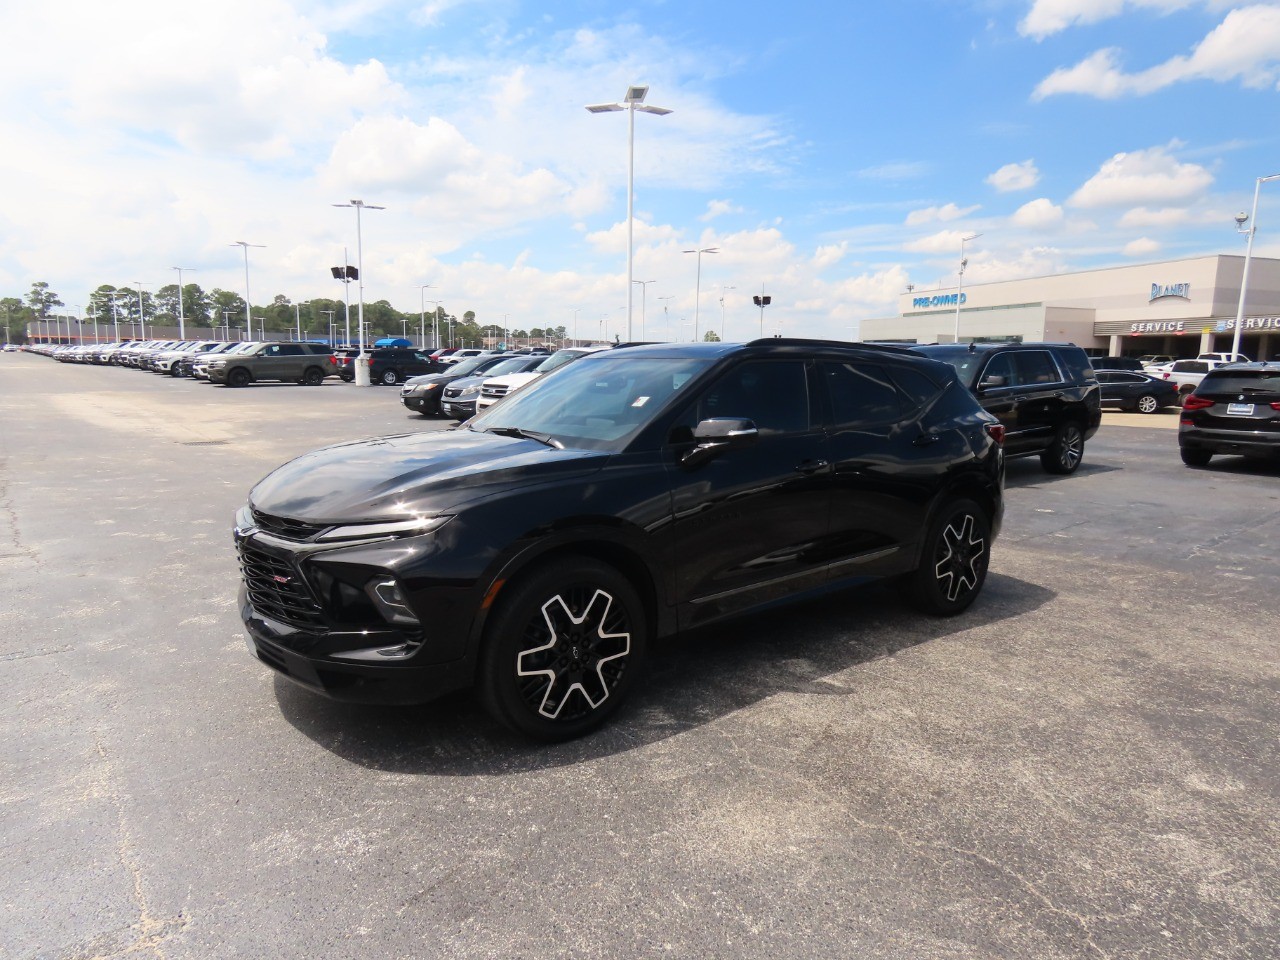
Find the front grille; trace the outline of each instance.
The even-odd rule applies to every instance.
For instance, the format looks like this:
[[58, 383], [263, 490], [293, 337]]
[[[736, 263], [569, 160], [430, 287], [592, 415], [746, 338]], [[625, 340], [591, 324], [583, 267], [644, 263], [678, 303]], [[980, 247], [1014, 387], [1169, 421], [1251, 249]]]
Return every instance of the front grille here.
[[505, 396], [509, 388], [505, 385], [485, 385], [482, 390], [484, 396], [497, 397]]
[[255, 526], [268, 533], [281, 538], [300, 542], [309, 541], [329, 527], [329, 524], [315, 524], [289, 518], [269, 515], [253, 509], [252, 518]]
[[448, 387], [444, 392], [444, 396], [449, 399], [454, 399], [460, 396], [462, 392], [462, 388], [458, 388]]
[[266, 617], [303, 630], [320, 631], [325, 629], [326, 623], [319, 606], [305, 580], [289, 562], [271, 555], [246, 540], [239, 543], [238, 548], [241, 570], [251, 605], [256, 612]]

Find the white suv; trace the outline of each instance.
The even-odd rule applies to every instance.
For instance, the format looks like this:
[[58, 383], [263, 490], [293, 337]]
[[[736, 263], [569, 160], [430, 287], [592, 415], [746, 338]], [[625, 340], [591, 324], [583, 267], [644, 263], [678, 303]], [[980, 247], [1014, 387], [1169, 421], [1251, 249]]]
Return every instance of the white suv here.
[[[1155, 369], [1147, 370], [1148, 374], [1175, 383], [1178, 387], [1180, 401], [1193, 392], [1209, 371], [1234, 361], [1223, 360], [1205, 354], [1203, 358], [1178, 360], [1157, 373]], [[1231, 354], [1220, 354], [1223, 358]]]
[[559, 367], [588, 354], [610, 349], [608, 345], [565, 348], [554, 353], [534, 371], [497, 377], [486, 381], [482, 384], [476, 407], [477, 414], [510, 394]]

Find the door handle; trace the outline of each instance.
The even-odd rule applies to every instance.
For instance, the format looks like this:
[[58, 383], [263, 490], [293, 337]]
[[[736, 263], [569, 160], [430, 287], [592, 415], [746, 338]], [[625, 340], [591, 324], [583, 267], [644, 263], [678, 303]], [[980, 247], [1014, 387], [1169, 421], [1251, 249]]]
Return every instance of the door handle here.
[[812, 475], [826, 470], [830, 465], [828, 461], [820, 460], [807, 460], [803, 461], [795, 467], [795, 471], [804, 475]]
[[1022, 403], [1026, 402], [1029, 398], [1025, 396], [1019, 396], [1014, 398], [1014, 403]]

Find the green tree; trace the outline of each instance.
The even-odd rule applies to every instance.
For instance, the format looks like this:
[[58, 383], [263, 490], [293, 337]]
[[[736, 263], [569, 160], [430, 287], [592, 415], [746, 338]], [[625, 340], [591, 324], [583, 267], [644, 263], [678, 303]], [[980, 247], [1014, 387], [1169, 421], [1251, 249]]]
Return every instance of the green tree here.
[[720, 342], [721, 340], [720, 336], [713, 330], [707, 330], [703, 337], [704, 342]]
[[0, 316], [6, 328], [6, 342], [21, 343], [26, 343], [28, 339], [26, 333], [27, 325], [35, 319], [35, 313], [19, 297], [5, 297], [0, 300]]
[[31, 291], [27, 296], [27, 302], [35, 313], [42, 318], [46, 316], [49, 310], [65, 305], [54, 291], [50, 290], [48, 282], [40, 281], [33, 283]]

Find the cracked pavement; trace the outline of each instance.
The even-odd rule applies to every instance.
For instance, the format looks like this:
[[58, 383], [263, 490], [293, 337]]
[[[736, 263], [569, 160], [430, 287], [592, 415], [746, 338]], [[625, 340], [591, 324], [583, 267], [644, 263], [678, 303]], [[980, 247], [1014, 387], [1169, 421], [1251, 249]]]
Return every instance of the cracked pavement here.
[[374, 709], [325, 702], [278, 679], [247, 654], [237, 616], [230, 519], [252, 483], [279, 463], [316, 446], [352, 437], [446, 427], [408, 414], [389, 388], [264, 386], [234, 391], [119, 369], [60, 365], [40, 356], [3, 354], [0, 366], [0, 662], [9, 693], [0, 706], [0, 958], [404, 957], [1067, 958], [1269, 958], [1280, 955], [1280, 877], [1277, 799], [1280, 470], [1226, 457], [1199, 471], [1178, 462], [1173, 414], [1139, 418], [1108, 415], [1075, 477], [1048, 477], [1033, 459], [1011, 462], [1006, 520], [984, 596], [965, 616], [940, 622], [911, 614], [882, 588], [844, 593], [661, 644], [629, 705], [598, 735], [555, 747], [527, 745], [498, 729], [463, 695], [420, 708]]

